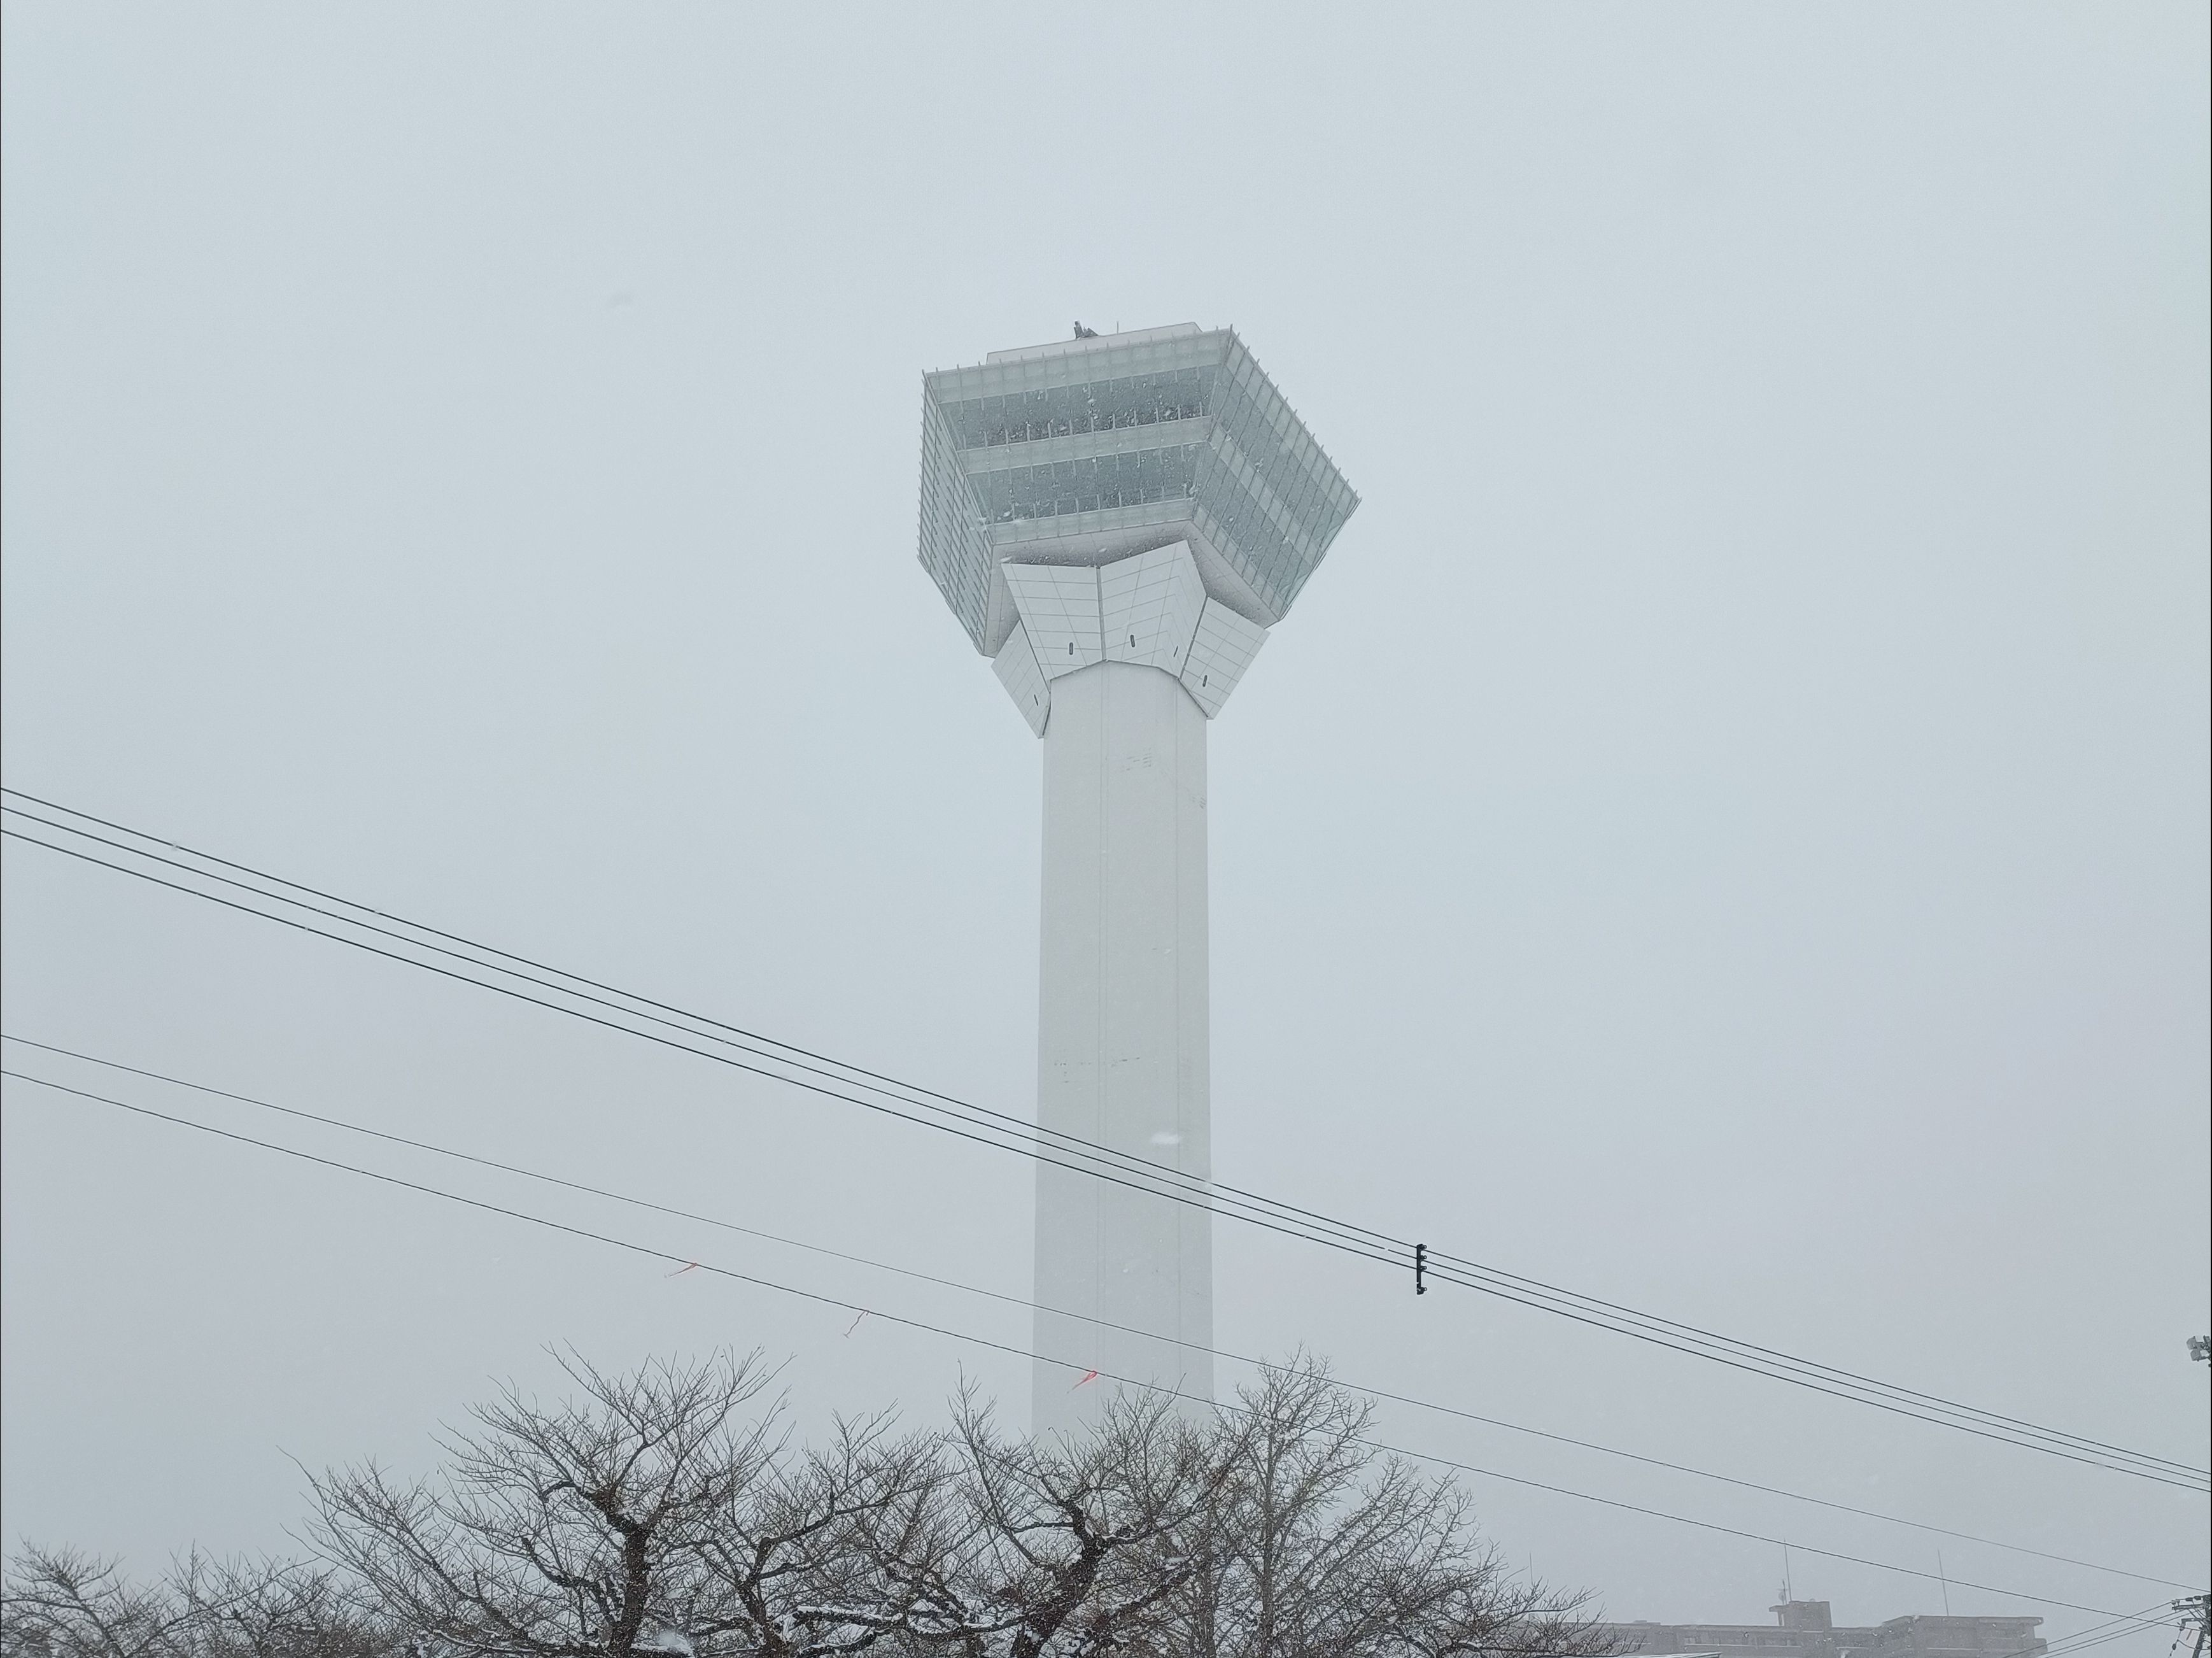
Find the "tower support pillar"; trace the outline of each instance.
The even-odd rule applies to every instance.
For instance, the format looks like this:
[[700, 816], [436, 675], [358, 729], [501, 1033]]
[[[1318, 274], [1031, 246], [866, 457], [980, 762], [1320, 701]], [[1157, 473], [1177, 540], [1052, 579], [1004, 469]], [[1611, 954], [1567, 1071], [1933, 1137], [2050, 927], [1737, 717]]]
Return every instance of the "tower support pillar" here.
[[[1054, 678], [1045, 737], [1039, 1113], [1041, 1125], [1210, 1179], [1206, 741], [1208, 718], [1173, 672], [1109, 659]], [[1211, 1398], [1212, 1326], [1210, 1214], [1205, 1210], [1040, 1163], [1036, 1192], [1036, 1338], [1041, 1358], [1034, 1373], [1032, 1428], [1039, 1433], [1078, 1429], [1094, 1420], [1121, 1378], [1169, 1386], [1200, 1401]]]

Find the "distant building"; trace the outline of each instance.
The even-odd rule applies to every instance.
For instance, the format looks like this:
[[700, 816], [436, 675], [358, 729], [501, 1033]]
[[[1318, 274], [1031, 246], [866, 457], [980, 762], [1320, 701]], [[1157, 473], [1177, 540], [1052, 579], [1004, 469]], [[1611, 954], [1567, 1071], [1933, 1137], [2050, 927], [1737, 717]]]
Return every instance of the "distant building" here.
[[2049, 1644], [2035, 1633], [2043, 1619], [2037, 1617], [1911, 1616], [1897, 1618], [1875, 1626], [1835, 1626], [1828, 1602], [1791, 1600], [1771, 1608], [1778, 1617], [1774, 1625], [1664, 1624], [1644, 1621], [1603, 1624], [1599, 1630], [1620, 1655], [1714, 1655], [1716, 1658], [2042, 1658]]

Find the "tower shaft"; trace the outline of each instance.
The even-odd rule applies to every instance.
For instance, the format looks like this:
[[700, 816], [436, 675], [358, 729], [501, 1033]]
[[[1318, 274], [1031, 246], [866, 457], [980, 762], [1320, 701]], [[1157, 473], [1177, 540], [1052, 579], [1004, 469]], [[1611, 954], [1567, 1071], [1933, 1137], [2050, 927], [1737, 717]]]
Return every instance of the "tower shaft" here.
[[[1038, 1110], [1042, 1125], [1203, 1179], [1210, 1178], [1206, 747], [1207, 717], [1172, 672], [1109, 659], [1054, 680], [1045, 750]], [[1210, 1216], [1206, 1210], [1042, 1163], [1037, 1177], [1036, 1290], [1036, 1325], [1038, 1362], [1034, 1375], [1032, 1425], [1037, 1432], [1075, 1428], [1094, 1419], [1121, 1378], [1168, 1386], [1200, 1399], [1211, 1397], [1212, 1338]]]

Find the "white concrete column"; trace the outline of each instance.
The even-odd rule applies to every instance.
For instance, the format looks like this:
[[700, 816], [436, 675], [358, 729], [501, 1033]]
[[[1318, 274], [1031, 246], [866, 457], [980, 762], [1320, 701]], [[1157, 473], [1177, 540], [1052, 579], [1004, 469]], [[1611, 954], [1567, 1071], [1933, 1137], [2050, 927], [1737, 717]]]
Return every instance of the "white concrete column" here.
[[[1052, 678], [1045, 735], [1039, 1122], [1051, 1128], [1210, 1179], [1206, 753], [1207, 717], [1174, 672], [1107, 659]], [[1041, 1164], [1037, 1185], [1036, 1298], [1067, 1314], [1038, 1314], [1037, 1350], [1078, 1363], [1074, 1371], [1040, 1362], [1034, 1372], [1032, 1429], [1043, 1433], [1093, 1421], [1115, 1385], [1103, 1377], [1076, 1386], [1083, 1368], [1165, 1384], [1210, 1399], [1212, 1330], [1210, 1216], [1205, 1210]], [[1092, 1318], [1149, 1332], [1140, 1336], [1101, 1327]]]

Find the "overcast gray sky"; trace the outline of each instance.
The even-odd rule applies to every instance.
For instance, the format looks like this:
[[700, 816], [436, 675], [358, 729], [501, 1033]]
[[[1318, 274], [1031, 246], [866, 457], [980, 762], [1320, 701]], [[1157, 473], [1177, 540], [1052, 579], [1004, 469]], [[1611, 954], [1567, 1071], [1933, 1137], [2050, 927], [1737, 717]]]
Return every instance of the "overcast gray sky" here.
[[[1365, 498], [1212, 735], [1214, 1148], [1222, 1177], [1730, 1333], [2204, 1466], [2207, 1283], [2207, 30], [2202, 5], [125, 8], [16, 2], [3, 23], [6, 781], [994, 1105], [1028, 1111], [1035, 1052], [1039, 747], [914, 558], [920, 374], [1090, 326], [1235, 325]], [[931, 1422], [965, 1370], [1023, 1407], [1021, 1364], [537, 1233], [11, 1083], [4, 1138], [4, 1532], [127, 1554], [284, 1546], [308, 1465], [372, 1454], [410, 1469], [490, 1378], [547, 1379], [554, 1340], [611, 1364], [730, 1343], [783, 1356], [803, 1418], [893, 1402]], [[6, 1028], [1025, 1293], [1029, 1168], [11, 844], [6, 859]], [[2174, 1579], [2203, 1576], [2203, 1500], [1834, 1403], [1224, 1227], [1218, 1308], [1224, 1346], [1330, 1354], [1346, 1375], [1556, 1431]], [[1963, 1578], [2131, 1612], [2172, 1591], [1790, 1504], [1394, 1407], [1395, 1441], [1545, 1481]], [[1632, 1617], [1761, 1621], [1784, 1572], [1778, 1549], [1480, 1479], [1484, 1520], [1509, 1554]], [[378, 1165], [1020, 1343], [1024, 1314], [378, 1152]], [[1941, 1585], [1795, 1551], [1792, 1585], [1854, 1622], [1942, 1609]], [[205, 1121], [266, 1133], [252, 1112], [176, 1097]], [[1954, 1610], [2038, 1610], [1954, 1586]]]

